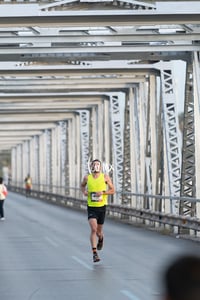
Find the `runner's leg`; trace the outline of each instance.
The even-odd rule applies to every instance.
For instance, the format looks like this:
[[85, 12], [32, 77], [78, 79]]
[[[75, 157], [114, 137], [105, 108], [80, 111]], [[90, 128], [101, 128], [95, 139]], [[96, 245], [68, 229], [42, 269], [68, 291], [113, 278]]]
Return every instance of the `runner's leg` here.
[[91, 228], [90, 239], [92, 249], [95, 248], [96, 248], [96, 243], [97, 229], [98, 225], [97, 227], [97, 220], [94, 218], [90, 218], [89, 220], [90, 230]]
[[97, 235], [99, 239], [102, 239], [103, 237], [103, 224], [98, 224], [97, 227]]
[[97, 232], [97, 222], [96, 218], [90, 218], [89, 221], [90, 226], [91, 230], [90, 236], [90, 240], [93, 253], [93, 262], [99, 262], [100, 260], [100, 259], [97, 253], [97, 248], [96, 244], [97, 244], [96, 240]]

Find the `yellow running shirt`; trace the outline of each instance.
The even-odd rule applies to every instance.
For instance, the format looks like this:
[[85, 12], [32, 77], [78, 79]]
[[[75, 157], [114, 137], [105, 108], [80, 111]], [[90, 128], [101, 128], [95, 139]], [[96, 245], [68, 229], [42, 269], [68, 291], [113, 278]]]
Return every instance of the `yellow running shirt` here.
[[107, 195], [102, 195], [98, 197], [96, 197], [95, 193], [98, 192], [102, 191], [106, 191], [107, 186], [105, 182], [104, 174], [103, 173], [99, 173], [101, 174], [96, 178], [93, 177], [91, 173], [90, 175], [89, 173], [87, 182], [88, 194], [88, 206], [93, 207], [101, 207], [107, 205]]

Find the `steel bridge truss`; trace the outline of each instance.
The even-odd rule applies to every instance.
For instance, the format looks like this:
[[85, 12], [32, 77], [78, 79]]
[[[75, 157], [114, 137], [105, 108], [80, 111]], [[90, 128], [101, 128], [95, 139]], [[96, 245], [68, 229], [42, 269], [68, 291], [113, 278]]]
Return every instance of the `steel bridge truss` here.
[[[121, 195], [113, 198], [115, 203], [147, 209], [151, 209], [189, 216], [196, 216], [198, 205], [186, 201], [178, 201], [173, 199], [180, 196], [195, 197], [200, 196], [200, 172], [197, 167], [200, 162], [200, 140], [198, 132], [200, 125], [200, 87], [199, 44], [199, 4], [196, 0], [192, 8], [185, 0], [180, 12], [175, 1], [171, 1], [172, 9], [165, 11], [169, 1], [97, 1], [97, 10], [93, 10], [94, 0], [75, 1], [71, 0], [57, 1], [39, 0], [25, 1], [1, 0], [1, 14], [0, 67], [1, 79], [0, 83], [1, 117], [1, 149], [12, 149], [12, 174], [14, 181], [19, 182], [30, 172], [35, 184], [49, 185], [52, 192], [56, 191], [52, 186], [61, 186], [78, 189], [83, 175], [88, 172], [88, 161], [92, 158], [99, 158], [113, 167], [112, 176], [117, 191], [133, 192], [137, 194], [146, 194], [146, 197]], [[175, 77], [172, 63], [177, 60], [187, 61], [185, 97], [183, 143], [179, 129]], [[148, 194], [170, 196], [170, 202], [149, 198]], [[11, 135], [11, 146], [8, 147], [7, 135]], [[65, 189], [65, 194], [70, 195], [70, 190]], [[29, 125], [24, 131], [24, 123]], [[24, 16], [24, 11], [28, 11], [28, 15]], [[16, 133], [22, 138], [16, 139]], [[174, 24], [169, 24], [172, 19]]]

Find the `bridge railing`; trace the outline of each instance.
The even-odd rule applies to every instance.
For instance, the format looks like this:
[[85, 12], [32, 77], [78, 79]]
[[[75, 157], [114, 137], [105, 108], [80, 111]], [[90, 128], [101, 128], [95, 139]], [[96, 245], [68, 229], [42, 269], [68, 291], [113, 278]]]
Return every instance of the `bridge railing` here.
[[[170, 233], [187, 237], [200, 237], [200, 219], [195, 216], [195, 217], [176, 215], [150, 209], [143, 209], [130, 206], [130, 204], [121, 204], [119, 205], [111, 203], [107, 205], [107, 214], [110, 218], [114, 218], [127, 223], [135, 224], [158, 230], [166, 234], [170, 234]], [[86, 198], [82, 194], [80, 188], [68, 187], [68, 188], [56, 186], [50, 187], [43, 185], [38, 186], [34, 185], [30, 193], [30, 197], [53, 203], [59, 205], [81, 210], [86, 210], [87, 206]], [[176, 200], [200, 203], [200, 199], [182, 197], [170, 197], [158, 195], [136, 194], [137, 193], [118, 192], [124, 196], [147, 197], [145, 198], [161, 199], [164, 201]], [[22, 183], [17, 185], [10, 185], [9, 190], [26, 196], [26, 191]]]

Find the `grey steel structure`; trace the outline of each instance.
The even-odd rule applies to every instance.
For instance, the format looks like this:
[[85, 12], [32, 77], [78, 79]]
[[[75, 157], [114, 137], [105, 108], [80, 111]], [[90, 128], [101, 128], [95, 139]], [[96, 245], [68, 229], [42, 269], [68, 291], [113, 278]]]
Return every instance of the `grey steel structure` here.
[[[12, 160], [11, 171], [13, 184], [20, 185], [27, 173], [31, 173], [35, 186], [51, 187], [51, 192], [58, 192], [73, 196], [88, 168], [88, 163], [92, 158], [99, 157], [104, 163], [105, 170], [112, 166], [111, 174], [117, 191], [136, 193], [137, 197], [119, 193], [114, 196], [113, 202], [143, 208], [192, 216], [200, 216], [199, 204], [176, 200], [182, 196], [199, 198], [200, 194], [198, 163], [200, 154], [198, 129], [200, 124], [199, 52], [200, 46], [200, 1], [95, 1], [90, 0], [72, 1], [18, 1], [0, 1], [0, 152], [11, 151]], [[166, 201], [140, 196], [140, 194], [169, 196], [170, 201]], [[182, 132], [179, 123], [180, 101], [184, 103]], [[179, 96], [184, 89], [184, 97]]]

